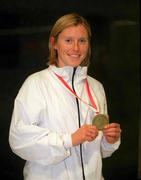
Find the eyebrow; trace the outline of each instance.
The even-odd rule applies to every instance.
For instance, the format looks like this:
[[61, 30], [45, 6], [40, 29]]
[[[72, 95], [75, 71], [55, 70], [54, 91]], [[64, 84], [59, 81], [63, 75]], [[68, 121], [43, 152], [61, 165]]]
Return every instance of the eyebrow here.
[[[78, 39], [83, 39], [81, 38], [85, 39], [88, 39], [88, 35], [87, 37], [85, 36], [82, 36], [78, 37]], [[73, 38], [73, 37], [68, 35], [68, 36], [63, 35], [62, 38]]]

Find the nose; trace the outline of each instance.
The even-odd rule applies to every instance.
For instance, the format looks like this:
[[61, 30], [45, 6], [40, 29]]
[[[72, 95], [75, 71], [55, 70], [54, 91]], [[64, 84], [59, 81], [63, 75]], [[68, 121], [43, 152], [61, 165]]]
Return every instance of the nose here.
[[74, 41], [73, 48], [76, 52], [77, 50], [78, 52], [79, 47], [79, 43], [76, 41], [75, 43]]

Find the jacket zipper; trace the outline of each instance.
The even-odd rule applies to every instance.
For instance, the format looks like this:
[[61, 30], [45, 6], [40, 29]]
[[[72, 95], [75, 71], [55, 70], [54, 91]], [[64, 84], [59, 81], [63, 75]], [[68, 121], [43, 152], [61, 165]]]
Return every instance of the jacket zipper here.
[[[82, 145], [81, 143], [80, 146], [80, 158], [81, 162], [82, 172], [83, 180], [85, 180], [85, 174], [84, 169], [83, 158]], [[79, 129], [81, 127], [80, 114], [79, 102], [77, 97], [76, 96], [76, 100], [78, 115], [78, 119]], [[77, 67], [74, 67], [73, 71], [72, 80], [72, 88], [75, 93], [76, 93], [74, 85], [74, 78]]]

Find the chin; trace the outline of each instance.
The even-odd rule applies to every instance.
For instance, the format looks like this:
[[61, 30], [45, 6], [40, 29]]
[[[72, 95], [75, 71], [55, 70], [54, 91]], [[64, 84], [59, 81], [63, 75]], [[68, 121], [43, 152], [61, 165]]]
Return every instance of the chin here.
[[81, 62], [77, 63], [72, 63], [71, 66], [73, 67], [77, 67], [81, 65]]
[[70, 65], [75, 68], [79, 66], [79, 64], [77, 65]]
[[72, 67], [76, 67], [80, 65], [78, 64], [76, 65], [71, 65]]

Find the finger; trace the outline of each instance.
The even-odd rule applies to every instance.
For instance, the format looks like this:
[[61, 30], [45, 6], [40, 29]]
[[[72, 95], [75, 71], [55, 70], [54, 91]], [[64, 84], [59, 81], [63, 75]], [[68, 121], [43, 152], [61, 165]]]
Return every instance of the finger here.
[[109, 133], [104, 135], [107, 137], [116, 138], [118, 138], [122, 135], [119, 133]]
[[109, 137], [119, 138], [121, 135], [121, 130], [119, 130], [121, 129], [117, 130], [113, 129], [115, 130], [107, 130], [103, 131], [104, 135], [104, 136]]
[[122, 129], [121, 131], [120, 125], [116, 124], [112, 124], [110, 125], [107, 127], [108, 126], [104, 127], [103, 132], [106, 133], [114, 132], [117, 133], [121, 133]]
[[103, 132], [105, 136], [120, 136], [121, 134], [121, 130], [120, 129], [116, 130], [118, 129], [112, 129], [108, 130], [104, 130]]
[[121, 133], [121, 129], [119, 128], [111, 128], [107, 129], [104, 129], [103, 132], [107, 134], [108, 133]]
[[97, 136], [98, 134], [98, 131], [97, 130], [89, 129], [88, 133], [87, 131], [87, 136], [88, 138], [92, 138], [93, 141]]
[[105, 129], [112, 128], [120, 128], [120, 124], [116, 123], [111, 123], [107, 125], [103, 128]]

